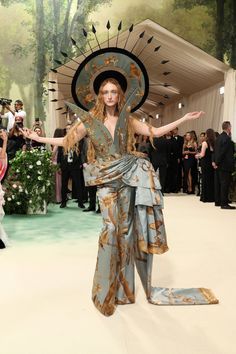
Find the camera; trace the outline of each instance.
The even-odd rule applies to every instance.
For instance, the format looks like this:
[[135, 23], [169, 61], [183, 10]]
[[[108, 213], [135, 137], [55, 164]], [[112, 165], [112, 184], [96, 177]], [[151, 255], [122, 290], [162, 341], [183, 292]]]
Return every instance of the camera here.
[[5, 106], [5, 105], [9, 105], [13, 102], [12, 101], [11, 99], [4, 98], [0, 98], [0, 105]]

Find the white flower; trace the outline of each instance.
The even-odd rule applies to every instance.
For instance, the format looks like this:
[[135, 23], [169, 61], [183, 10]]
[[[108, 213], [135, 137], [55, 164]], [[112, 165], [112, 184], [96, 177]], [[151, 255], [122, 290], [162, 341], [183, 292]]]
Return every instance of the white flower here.
[[38, 180], [42, 180], [42, 177], [40, 176], [38, 176]]
[[20, 172], [18, 168], [16, 171], [18, 174]]
[[22, 203], [18, 201], [16, 204], [19, 205]]
[[9, 201], [13, 200], [9, 197], [6, 199]]
[[42, 171], [38, 171], [38, 174], [42, 174]]
[[28, 192], [26, 188], [25, 190], [25, 194], [28, 194]]
[[17, 185], [15, 184], [14, 183], [12, 187], [15, 189], [17, 188]]
[[29, 165], [29, 168], [32, 169], [33, 167], [33, 165]]
[[36, 163], [37, 166], [38, 164], [38, 166], [42, 164], [40, 160], [39, 159]]
[[27, 178], [30, 179], [30, 177], [31, 176], [27, 175]]
[[29, 200], [30, 205], [32, 202], [32, 200]]
[[21, 188], [19, 188], [19, 192], [22, 193], [23, 191], [23, 189]]
[[15, 199], [15, 197], [16, 196], [12, 195], [12, 199]]

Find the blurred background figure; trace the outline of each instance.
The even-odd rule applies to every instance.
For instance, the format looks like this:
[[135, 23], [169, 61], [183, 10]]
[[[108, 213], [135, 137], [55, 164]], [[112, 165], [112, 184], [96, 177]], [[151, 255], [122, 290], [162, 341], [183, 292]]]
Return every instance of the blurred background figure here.
[[200, 201], [205, 202], [213, 202], [215, 201], [214, 192], [214, 169], [212, 165], [212, 157], [214, 149], [215, 143], [215, 133], [213, 129], [207, 129], [204, 139], [201, 143], [201, 149], [200, 153], [196, 154], [196, 159], [200, 159], [201, 171], [201, 182]]
[[4, 192], [2, 189], [1, 181], [2, 181], [7, 169], [7, 156], [6, 152], [7, 142], [7, 133], [3, 130], [1, 128], [0, 133], [0, 249], [4, 249], [7, 245], [8, 243], [8, 239], [4, 229], [2, 225], [2, 220], [5, 213], [4, 214], [3, 206], [5, 202], [4, 199]]
[[[62, 200], [61, 193], [61, 188], [62, 184], [61, 177], [61, 170], [59, 169], [55, 172], [55, 200], [57, 204], [60, 204]], [[52, 147], [52, 158], [53, 164], [58, 166], [58, 169], [59, 167], [59, 165], [57, 161], [58, 157], [58, 145], [57, 147], [56, 145]], [[57, 138], [58, 137], [63, 137], [64, 135], [64, 129], [56, 128], [58, 129], [55, 129], [53, 137]]]
[[21, 119], [23, 123], [26, 117], [26, 113], [23, 109], [23, 101], [19, 100], [16, 100], [14, 104], [14, 109], [8, 104], [2, 104], [2, 109], [0, 114], [1, 118], [6, 119], [7, 119], [7, 123], [6, 125], [8, 133], [14, 126], [15, 120], [16, 122], [16, 117], [21, 118]]
[[[31, 143], [32, 148], [41, 149], [45, 149], [45, 144], [43, 143], [41, 143], [37, 141], [32, 140]], [[42, 137], [43, 136], [43, 132], [41, 128], [39, 126], [35, 126], [33, 130], [37, 133], [37, 135]]]
[[195, 138], [192, 132], [187, 132], [185, 136], [185, 138], [183, 146], [183, 166], [184, 172], [183, 187], [183, 191], [184, 193], [193, 194], [195, 193], [195, 181], [194, 170], [196, 167], [196, 161], [195, 156], [197, 152], [197, 143]]

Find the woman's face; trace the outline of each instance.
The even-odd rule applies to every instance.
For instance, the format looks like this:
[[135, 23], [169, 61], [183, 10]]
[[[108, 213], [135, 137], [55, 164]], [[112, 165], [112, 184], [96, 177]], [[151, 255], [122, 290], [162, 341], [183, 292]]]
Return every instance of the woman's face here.
[[192, 134], [188, 133], [186, 135], [186, 141], [190, 141], [191, 139], [191, 135]]
[[109, 82], [103, 86], [102, 91], [103, 98], [105, 106], [112, 107], [116, 106], [119, 100], [119, 94], [117, 86], [112, 83]]
[[41, 137], [42, 132], [41, 129], [37, 128], [36, 127], [35, 131], [39, 137], [40, 135]]

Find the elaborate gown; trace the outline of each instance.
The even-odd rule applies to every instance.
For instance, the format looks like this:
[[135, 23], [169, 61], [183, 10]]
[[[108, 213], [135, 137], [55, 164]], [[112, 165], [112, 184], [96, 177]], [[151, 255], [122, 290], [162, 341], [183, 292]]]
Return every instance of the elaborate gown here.
[[98, 185], [98, 194], [103, 220], [103, 227], [100, 235], [97, 261], [93, 284], [92, 297], [94, 304], [102, 314], [109, 316], [113, 314], [117, 304], [135, 303], [134, 274], [134, 263], [136, 266], [149, 302], [158, 305], [174, 305], [207, 304], [218, 303], [218, 301], [209, 289], [201, 288], [192, 288], [188, 289], [153, 287], [151, 283], [153, 254], [162, 254], [168, 250], [166, 239], [166, 234], [162, 212], [163, 202], [159, 180], [149, 160], [127, 152], [128, 128], [128, 115], [126, 109], [130, 102], [127, 102], [118, 119], [114, 134], [114, 142], [110, 133], [101, 121], [85, 113], [75, 106], [69, 104], [78, 115], [86, 128], [96, 153], [96, 160], [86, 168], [85, 176], [87, 186]]

